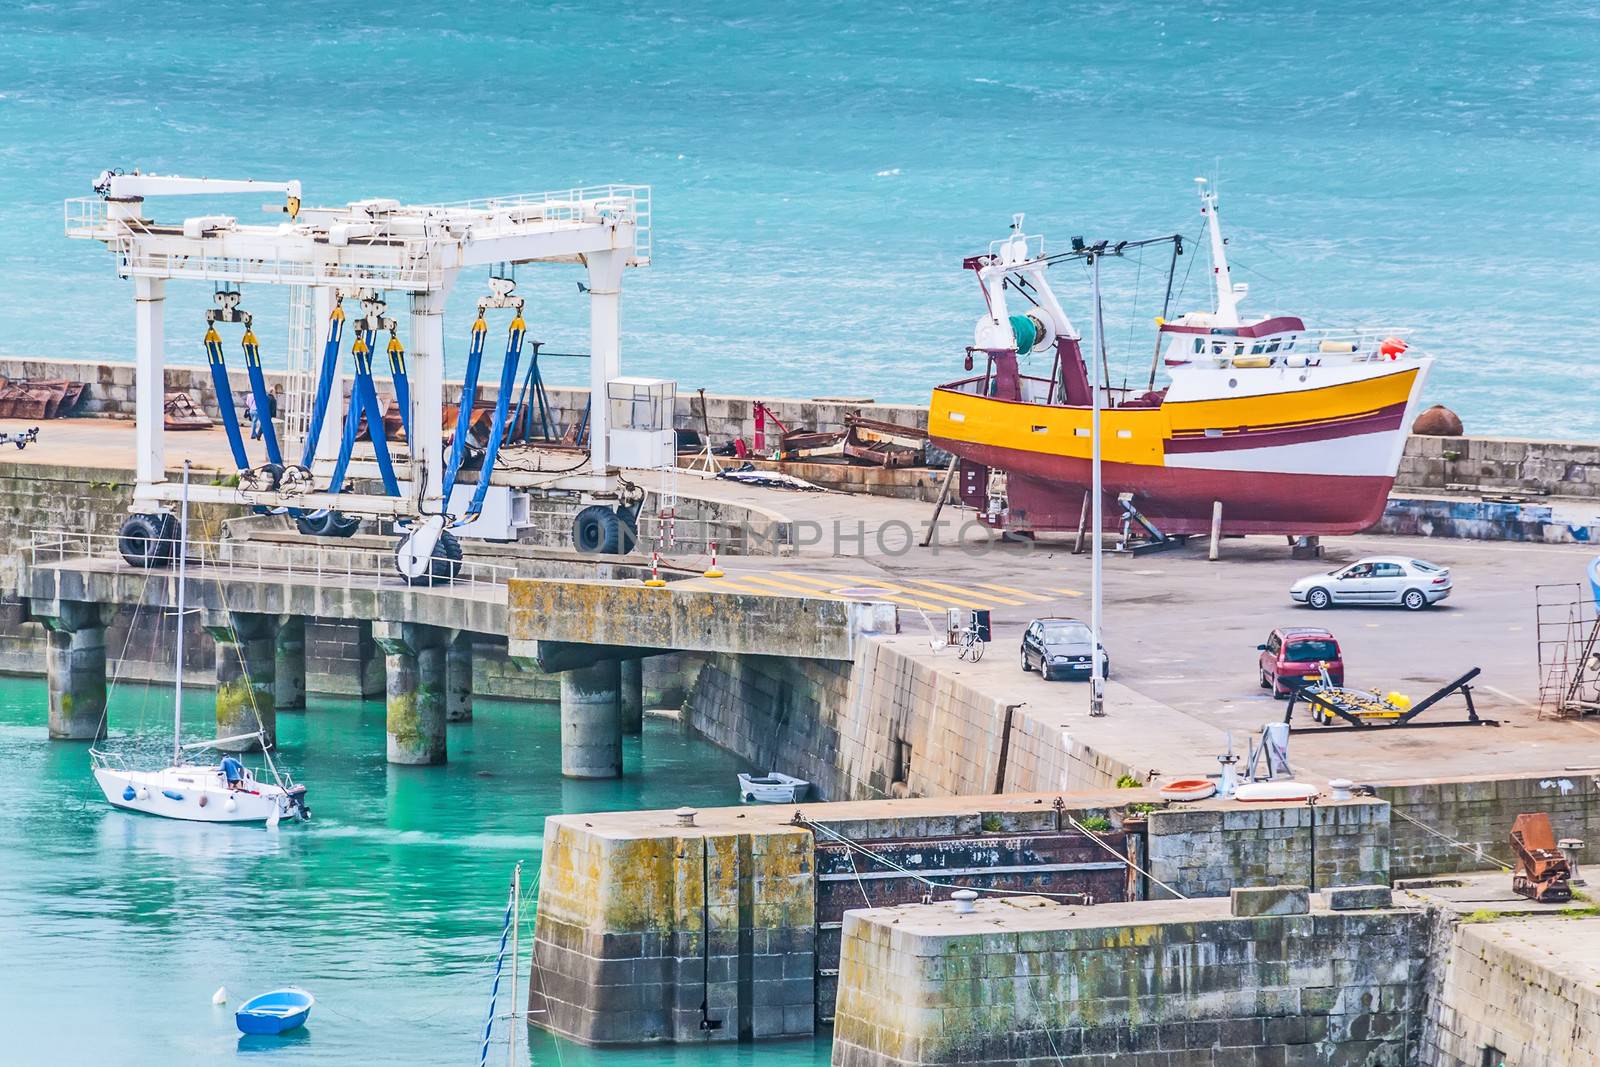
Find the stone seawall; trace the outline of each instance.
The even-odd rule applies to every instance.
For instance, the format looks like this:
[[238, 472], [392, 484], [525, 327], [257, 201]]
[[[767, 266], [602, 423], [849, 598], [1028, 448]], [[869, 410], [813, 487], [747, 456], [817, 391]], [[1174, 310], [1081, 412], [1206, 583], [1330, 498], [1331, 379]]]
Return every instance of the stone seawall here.
[[[1264, 808], [1221, 801], [1175, 807], [1150, 813], [1148, 821], [1148, 865], [1151, 875], [1185, 896], [1221, 896], [1238, 886], [1266, 886], [1297, 883], [1317, 887], [1390, 883], [1390, 806], [1373, 800], [1325, 801], [1314, 806], [1271, 806]], [[1151, 899], [1170, 899], [1170, 894], [1159, 885], [1149, 887]]]
[[1391, 860], [1396, 879], [1483, 869], [1513, 861], [1507, 835], [1517, 815], [1526, 812], [1548, 812], [1557, 836], [1600, 841], [1600, 777], [1590, 773], [1503, 776], [1469, 780], [1441, 779], [1377, 786], [1377, 796], [1392, 805]]
[[[1554, 495], [1600, 500], [1600, 444], [1504, 437], [1439, 438], [1410, 436], [1398, 470], [1397, 487], [1401, 495], [1452, 492]], [[717, 444], [733, 437], [753, 440], [757, 400], [765, 404], [785, 425], [827, 431], [843, 430], [847, 413], [858, 412], [868, 418], [926, 429], [926, 404], [878, 404], [867, 398], [772, 399], [707, 393], [703, 417], [699, 399], [684, 383], [677, 401], [676, 424], [683, 429], [701, 431], [707, 426]], [[88, 383], [81, 410], [90, 413], [132, 418], [134, 371], [133, 363], [0, 357], [0, 378], [68, 379]], [[207, 367], [200, 365], [168, 365], [165, 369], [167, 390], [185, 390], [212, 406], [216, 402]], [[565, 426], [580, 417], [588, 402], [588, 389], [551, 385], [548, 390], [557, 420]], [[229, 371], [236, 392], [248, 389], [243, 369]], [[445, 383], [445, 402], [459, 401], [460, 383]], [[484, 382], [480, 396], [487, 400], [495, 396], [495, 386]], [[269, 386], [282, 383], [282, 372], [268, 372]], [[768, 423], [767, 431], [775, 437], [778, 428]]]
[[1441, 924], [1435, 951], [1438, 978], [1421, 1061], [1429, 1067], [1480, 1067], [1485, 1063], [1538, 1067], [1600, 1064], [1600, 967], [1592, 950], [1600, 943], [1600, 919], [1572, 919], [1538, 922], [1523, 918], [1501, 922]]
[[669, 812], [643, 813], [661, 825], [655, 833], [595, 833], [576, 815], [546, 819], [534, 956], [538, 979], [530, 988], [529, 1018], [562, 1036], [588, 1044], [738, 1040], [810, 1035], [814, 1028], [815, 897], [810, 833], [800, 828], [752, 827], [747, 831], [677, 825]]
[[[798, 660], [784, 657], [709, 655], [684, 712], [687, 725], [763, 769], [777, 769], [811, 780], [820, 799], [843, 800], [911, 796], [950, 796], [1063, 789], [1078, 790], [1110, 787], [1123, 775], [1141, 777], [1131, 766], [1069, 739], [1036, 718], [1016, 712], [977, 683], [913, 657], [892, 641], [868, 638], [860, 642], [854, 661]], [[780, 753], [786, 764], [772, 767]]]
[[837, 1067], [953, 1067], [970, 1064], [1141, 1067], [1275, 1065], [1407, 1065], [1415, 1063], [1422, 1020], [1421, 974], [1426, 962], [1428, 925], [1424, 913], [1387, 909], [1237, 917], [1226, 900], [1151, 902], [1073, 909], [1037, 897], [979, 901], [973, 914], [958, 914], [950, 903], [854, 911], [846, 916], [833, 1056]]

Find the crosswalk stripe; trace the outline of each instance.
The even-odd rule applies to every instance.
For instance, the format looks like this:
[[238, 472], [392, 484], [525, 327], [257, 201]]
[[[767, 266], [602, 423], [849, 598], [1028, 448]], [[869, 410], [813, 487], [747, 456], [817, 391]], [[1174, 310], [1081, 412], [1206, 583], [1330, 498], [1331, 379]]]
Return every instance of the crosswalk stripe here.
[[1050, 599], [1046, 597], [1042, 597], [1037, 594], [1007, 586], [988, 583], [975, 582], [974, 585], [982, 589], [986, 589], [1021, 597], [1026, 601], [1037, 601]]
[[799, 585], [766, 575], [749, 574], [740, 576], [742, 581], [760, 583], [778, 588], [788, 592], [810, 597], [828, 599], [842, 599], [838, 595], [826, 590], [812, 587]]
[[946, 595], [912, 587], [904, 583], [879, 579], [850, 579], [862, 585], [871, 585], [893, 591], [903, 595], [913, 595], [940, 602], [938, 610], [943, 610], [945, 606], [964, 607], [973, 607], [970, 593], [966, 599], [959, 599]]
[[896, 594], [882, 593], [875, 593], [861, 598], [870, 599], [883, 600], [895, 603], [901, 603], [927, 611], [942, 613], [945, 609], [945, 605], [928, 603], [911, 597]]
[[774, 595], [774, 591], [763, 586], [752, 584], [746, 584], [737, 578], [726, 577], [719, 579], [700, 579], [705, 583], [696, 588], [701, 591], [749, 593], [751, 594]]
[[908, 581], [909, 583], [943, 590], [963, 595], [969, 597], [981, 597], [988, 601], [1009, 606], [1021, 606], [1024, 602], [995, 596], [987, 593], [978, 593], [966, 588], [926, 579], [920, 578]]
[[830, 589], [838, 587], [844, 584], [848, 584], [854, 580], [836, 576], [828, 578], [823, 578], [801, 573], [783, 571], [783, 576], [787, 579], [808, 583], [826, 589]]

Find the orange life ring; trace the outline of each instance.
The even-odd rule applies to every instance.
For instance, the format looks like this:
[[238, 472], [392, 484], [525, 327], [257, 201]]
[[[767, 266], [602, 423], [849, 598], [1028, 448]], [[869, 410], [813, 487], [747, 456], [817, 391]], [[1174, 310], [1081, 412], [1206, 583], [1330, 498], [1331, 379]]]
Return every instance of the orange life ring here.
[[1214, 781], [1204, 778], [1181, 778], [1166, 783], [1159, 787], [1159, 794], [1166, 799], [1182, 801], [1193, 801], [1207, 798], [1215, 794], [1217, 786]]

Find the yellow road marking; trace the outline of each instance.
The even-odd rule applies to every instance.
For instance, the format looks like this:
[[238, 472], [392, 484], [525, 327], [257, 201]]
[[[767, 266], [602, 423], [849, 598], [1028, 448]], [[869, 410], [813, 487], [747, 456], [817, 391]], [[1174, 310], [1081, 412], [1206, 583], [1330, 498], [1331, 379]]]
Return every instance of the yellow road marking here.
[[748, 593], [767, 595], [774, 595], [774, 591], [765, 587], [758, 585], [745, 584], [741, 579], [733, 577], [727, 577], [719, 579], [702, 579], [698, 580], [706, 583], [695, 587], [700, 591], [714, 591]]
[[1068, 588], [1053, 588], [1051, 591], [1074, 597], [1081, 597], [1085, 595], [1082, 591]]
[[965, 599], [959, 599], [939, 593], [913, 588], [901, 583], [879, 579], [866, 579], [849, 579], [863, 585], [872, 585], [903, 594], [912, 594], [941, 602], [937, 609], [943, 611], [945, 606], [966, 607], [973, 606], [970, 592], [963, 590], [967, 595]]
[[982, 597], [989, 601], [1009, 606], [1021, 606], [1024, 602], [992, 596], [986, 593], [976, 593], [970, 589], [931, 580], [918, 578], [914, 580], [914, 584], [939, 589], [969, 597]]
[[812, 584], [827, 590], [837, 587], [843, 582], [853, 581], [853, 579], [841, 578], [837, 576], [826, 579], [805, 574], [787, 571], [782, 571], [784, 577], [791, 580]]
[[1049, 599], [1037, 594], [1007, 586], [988, 583], [972, 583], [979, 587], [1021, 597], [1029, 601], [1036, 601]]
[[804, 596], [831, 599], [843, 599], [833, 593], [825, 590], [817, 589], [807, 586], [798, 585], [765, 575], [750, 574], [741, 576], [742, 581], [763, 583], [793, 593], [797, 593]]
[[941, 613], [945, 611], [946, 606], [941, 604], [932, 604], [914, 599], [910, 597], [884, 593], [876, 593], [871, 595], [871, 599], [885, 600], [896, 603], [903, 603], [923, 610]]

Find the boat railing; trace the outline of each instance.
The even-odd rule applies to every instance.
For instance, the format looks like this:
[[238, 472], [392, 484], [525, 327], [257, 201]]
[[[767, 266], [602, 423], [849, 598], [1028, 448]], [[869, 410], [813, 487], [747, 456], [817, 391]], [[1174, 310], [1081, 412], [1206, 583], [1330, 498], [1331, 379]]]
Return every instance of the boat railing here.
[[[1056, 398], [1052, 397], [1052, 391], [1059, 393], [1059, 383], [1047, 378], [1020, 374], [1021, 402], [1034, 405], [1065, 406]], [[992, 396], [989, 377], [981, 375], [935, 387], [941, 390], [975, 396]], [[1102, 391], [1109, 407], [1120, 406], [1129, 399], [1143, 394], [1145, 389], [1123, 386], [1115, 386]]]
[[[321, 584], [404, 586], [408, 584], [395, 568], [392, 551], [368, 547], [347, 547], [318, 544], [301, 544], [243, 539], [215, 541], [187, 540], [187, 557], [193, 578], [280, 580], [306, 580]], [[30, 566], [39, 567], [75, 560], [120, 558], [119, 538], [116, 534], [46, 530], [33, 532], [29, 549]], [[492, 591], [499, 599], [508, 580], [517, 574], [515, 565], [463, 560], [455, 578], [440, 590]]]
[[1242, 360], [1256, 361], [1264, 366], [1375, 362], [1393, 359], [1403, 354], [1414, 357], [1421, 354], [1402, 339], [1411, 331], [1401, 326], [1317, 329], [1290, 331], [1259, 337], [1232, 337], [1209, 334], [1173, 334], [1165, 355], [1169, 364], [1187, 362], [1203, 365], [1212, 362], [1222, 366]]

